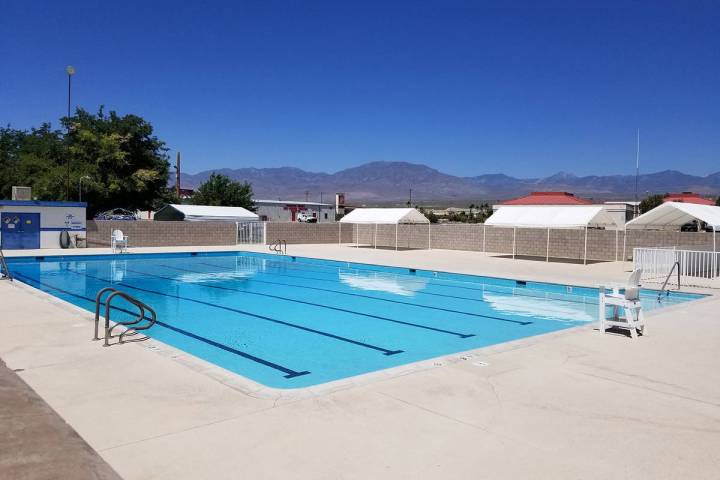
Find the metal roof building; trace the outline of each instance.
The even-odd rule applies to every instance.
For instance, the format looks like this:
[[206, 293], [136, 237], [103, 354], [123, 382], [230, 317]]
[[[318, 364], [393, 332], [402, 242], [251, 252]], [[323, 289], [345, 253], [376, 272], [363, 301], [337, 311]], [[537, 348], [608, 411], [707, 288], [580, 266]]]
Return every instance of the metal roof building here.
[[577, 197], [573, 194], [568, 192], [548, 191], [540, 191], [536, 192], [532, 192], [528, 195], [503, 202], [502, 205], [590, 205], [594, 203], [589, 200]]

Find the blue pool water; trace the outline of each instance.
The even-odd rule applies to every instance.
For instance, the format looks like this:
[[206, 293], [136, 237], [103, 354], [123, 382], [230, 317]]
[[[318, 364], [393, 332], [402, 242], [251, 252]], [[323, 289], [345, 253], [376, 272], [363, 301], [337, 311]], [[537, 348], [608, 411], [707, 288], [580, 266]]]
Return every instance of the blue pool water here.
[[[159, 322], [146, 333], [156, 339], [270, 387], [296, 389], [382, 369], [586, 324], [597, 319], [597, 290], [590, 288], [322, 260], [238, 252], [218, 252], [193, 254], [157, 254], [8, 258], [9, 267], [16, 279], [92, 312], [97, 291], [111, 285], [140, 299], [156, 310]], [[674, 292], [660, 304], [654, 291], [643, 291], [643, 305], [648, 310], [694, 299], [701, 296]]]

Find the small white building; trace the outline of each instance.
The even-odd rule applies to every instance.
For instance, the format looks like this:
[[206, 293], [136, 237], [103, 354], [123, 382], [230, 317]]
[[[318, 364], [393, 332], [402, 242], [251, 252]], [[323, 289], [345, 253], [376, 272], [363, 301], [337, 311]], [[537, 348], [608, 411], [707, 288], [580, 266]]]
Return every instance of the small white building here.
[[[87, 202], [69, 202], [26, 200], [0, 200], [0, 247], [9, 250], [14, 249], [67, 248], [68, 244], [62, 245], [61, 240], [61, 235], [77, 246], [77, 239], [86, 239], [86, 212]], [[67, 231], [67, 235], [62, 234]]]
[[208, 221], [231, 222], [247, 222], [258, 221], [258, 215], [242, 207], [213, 206], [203, 205], [169, 204], [155, 212], [153, 219], [155, 221]]
[[639, 206], [640, 202], [634, 201], [604, 201], [605, 210], [612, 215], [618, 225], [622, 225], [626, 223], [639, 215]]
[[261, 200], [254, 200], [257, 213], [261, 221], [280, 222], [294, 222], [298, 220], [298, 216], [302, 213], [309, 217], [314, 217], [318, 223], [322, 223], [335, 222], [336, 205], [328, 203], [308, 202], [289, 200]]

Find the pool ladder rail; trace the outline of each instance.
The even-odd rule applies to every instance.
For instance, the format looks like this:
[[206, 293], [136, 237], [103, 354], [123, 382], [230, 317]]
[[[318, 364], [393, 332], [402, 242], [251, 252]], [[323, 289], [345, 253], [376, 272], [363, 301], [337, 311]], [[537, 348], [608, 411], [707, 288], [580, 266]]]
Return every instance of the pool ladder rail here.
[[[119, 326], [123, 326], [127, 329], [117, 336], [119, 344], [127, 342], [144, 341], [150, 337], [146, 336], [125, 340], [125, 336], [130, 337], [137, 335], [139, 331], [146, 330], [152, 327], [156, 323], [157, 319], [156, 313], [151, 307], [132, 296], [126, 293], [112, 287], [107, 287], [100, 290], [96, 296], [95, 305], [94, 332], [94, 336], [93, 340], [100, 340], [99, 333], [100, 309], [103, 295], [108, 294], [105, 303], [104, 347], [110, 346], [109, 340], [112, 338], [112, 330]], [[119, 307], [113, 307], [111, 301], [116, 298], [121, 298], [138, 308], [138, 316], [133, 320], [125, 322], [116, 322], [112, 327], [110, 326], [112, 309], [115, 308], [126, 312], [127, 313], [133, 313]], [[146, 312], [149, 313], [150, 317], [146, 317]], [[144, 321], [148, 321], [146, 324], [140, 324]]]
[[657, 301], [661, 303], [663, 294], [665, 292], [665, 296], [669, 296], [670, 292], [668, 284], [672, 275], [674, 271], [677, 271], [677, 290], [681, 290], [681, 281], [680, 262], [676, 261], [672, 266], [658, 294]]
[[278, 239], [270, 245], [269, 246], [269, 250], [275, 252], [276, 254], [283, 255], [287, 255], [287, 241]]
[[0, 248], [0, 279], [7, 279], [11, 281], [13, 280], [13, 278], [11, 272], [10, 272], [8, 267], [3, 253], [2, 248]]

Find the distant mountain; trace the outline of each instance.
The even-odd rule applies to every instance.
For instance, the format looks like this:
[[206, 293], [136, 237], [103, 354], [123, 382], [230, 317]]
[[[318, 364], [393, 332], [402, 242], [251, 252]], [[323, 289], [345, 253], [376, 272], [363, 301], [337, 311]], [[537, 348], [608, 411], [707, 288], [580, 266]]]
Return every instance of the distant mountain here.
[[[184, 188], [195, 188], [208, 178], [212, 172], [222, 173], [233, 179], [251, 182], [256, 198], [271, 199], [292, 199], [318, 201], [321, 192], [325, 193], [324, 200], [331, 201], [334, 192], [345, 192], [350, 203], [389, 203], [407, 201], [411, 187], [413, 201], [435, 201], [448, 203], [466, 201], [490, 201], [520, 196], [536, 190], [556, 190], [572, 192], [582, 196], [599, 199], [627, 199], [634, 195], [635, 177], [631, 175], [588, 176], [580, 177], [563, 171], [544, 178], [516, 178], [501, 174], [487, 174], [474, 177], [459, 177], [443, 173], [425, 165], [400, 162], [372, 162], [331, 174], [312, 172], [292, 167], [224, 169], [203, 171], [196, 174], [182, 174], [181, 183]], [[647, 192], [656, 193], [691, 191], [703, 194], [716, 195], [720, 193], [720, 172], [703, 177], [690, 175], [671, 170], [641, 175], [639, 180], [641, 197]]]

